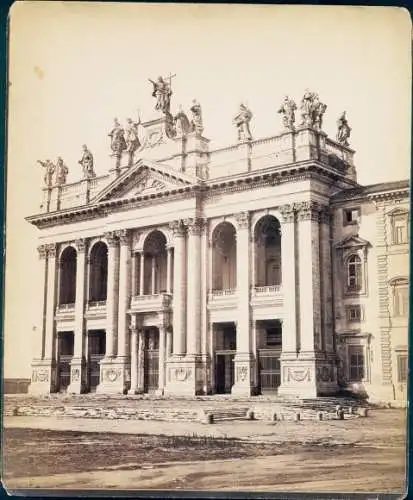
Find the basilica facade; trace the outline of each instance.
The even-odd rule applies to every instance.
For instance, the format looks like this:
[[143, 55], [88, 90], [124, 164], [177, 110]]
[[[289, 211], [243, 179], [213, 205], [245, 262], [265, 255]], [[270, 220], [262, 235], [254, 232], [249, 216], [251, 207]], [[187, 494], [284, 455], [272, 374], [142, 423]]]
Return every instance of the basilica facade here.
[[358, 183], [353, 150], [349, 147], [350, 129], [345, 113], [339, 118], [337, 137], [329, 138], [321, 126], [326, 107], [315, 93], [306, 92], [298, 108], [292, 99], [286, 97], [280, 109], [282, 133], [255, 140], [250, 133], [251, 111], [243, 104], [234, 120], [234, 145], [213, 150], [204, 134], [201, 105], [194, 100], [189, 116], [181, 109], [174, 116], [170, 110], [170, 82], [153, 82], [156, 102], [154, 117], [143, 122], [130, 120], [124, 129], [116, 119], [111, 134], [111, 170], [96, 177], [92, 152], [85, 145], [79, 168], [84, 173], [77, 182], [66, 183], [68, 169], [63, 160], [41, 162], [45, 169], [43, 199], [39, 212], [26, 218], [39, 229], [39, 258], [42, 266], [36, 346], [33, 356], [30, 392], [37, 395], [53, 392], [188, 395], [226, 393], [241, 396], [268, 394], [305, 397], [334, 394], [343, 389], [364, 393], [373, 399], [406, 399], [408, 317], [409, 181], [363, 186]]

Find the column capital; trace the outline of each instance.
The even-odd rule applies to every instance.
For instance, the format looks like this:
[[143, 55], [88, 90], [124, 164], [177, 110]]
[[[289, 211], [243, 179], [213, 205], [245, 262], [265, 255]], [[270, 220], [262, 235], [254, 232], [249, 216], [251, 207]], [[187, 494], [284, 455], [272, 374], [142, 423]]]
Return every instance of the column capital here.
[[318, 202], [312, 201], [306, 201], [295, 204], [295, 208], [297, 212], [297, 216], [300, 221], [310, 220], [318, 222], [320, 218], [320, 214], [321, 206]]
[[237, 214], [235, 214], [235, 218], [237, 225], [237, 229], [248, 229], [249, 227], [249, 213], [250, 212], [244, 211]]
[[180, 237], [184, 236], [186, 227], [184, 221], [181, 219], [173, 221], [168, 224], [170, 228], [173, 232], [174, 237]]
[[37, 250], [39, 254], [39, 258], [41, 259], [45, 259], [47, 255], [47, 245], [39, 245], [37, 248]]
[[127, 229], [121, 229], [123, 230], [116, 231], [116, 235], [119, 239], [121, 245], [128, 245], [130, 241], [130, 231]]
[[74, 241], [78, 252], [85, 252], [86, 248], [86, 239], [78, 239]]
[[191, 218], [187, 219], [184, 221], [186, 226], [188, 227], [188, 231], [190, 235], [200, 235], [203, 229], [204, 225], [204, 221], [202, 218], [194, 217], [196, 218]]
[[118, 241], [118, 237], [115, 230], [111, 232], [107, 232], [103, 234], [106, 239], [109, 247], [114, 247], [117, 245]]
[[285, 223], [293, 223], [295, 220], [296, 213], [295, 212], [295, 208], [293, 204], [286, 204], [279, 207], [279, 210], [282, 216], [282, 222]]
[[54, 258], [56, 257], [57, 247], [58, 246], [54, 243], [52, 243], [46, 245], [47, 252], [49, 257]]

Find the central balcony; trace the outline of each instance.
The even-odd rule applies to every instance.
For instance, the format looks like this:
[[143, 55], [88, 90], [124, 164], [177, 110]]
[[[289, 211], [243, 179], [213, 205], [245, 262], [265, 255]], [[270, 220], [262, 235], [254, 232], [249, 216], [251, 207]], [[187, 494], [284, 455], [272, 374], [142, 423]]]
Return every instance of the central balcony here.
[[251, 288], [251, 306], [263, 306], [267, 305], [276, 306], [283, 306], [283, 302], [282, 285], [269, 285], [265, 286], [256, 286]]
[[74, 319], [75, 313], [75, 303], [65, 303], [63, 304], [59, 304], [56, 309], [56, 319], [59, 320], [65, 320]]
[[101, 300], [103, 301], [89, 301], [87, 305], [87, 309], [86, 314], [87, 318], [102, 318], [106, 316], [106, 311], [107, 307], [106, 304], [106, 300]]
[[137, 295], [132, 297], [130, 307], [131, 312], [141, 313], [148, 312], [157, 312], [166, 310], [171, 308], [172, 304], [172, 295], [167, 293], [158, 293], [160, 294], [146, 295]]
[[232, 308], [237, 306], [237, 289], [224, 289], [220, 290], [211, 290], [208, 294], [208, 304], [210, 309]]

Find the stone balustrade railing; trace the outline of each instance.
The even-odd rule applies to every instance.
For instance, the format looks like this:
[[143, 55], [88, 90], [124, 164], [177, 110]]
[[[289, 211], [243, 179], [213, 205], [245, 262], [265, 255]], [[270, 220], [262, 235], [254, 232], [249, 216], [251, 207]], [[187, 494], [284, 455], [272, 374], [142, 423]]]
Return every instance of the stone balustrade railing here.
[[258, 295], [270, 295], [278, 293], [282, 292], [281, 291], [281, 285], [268, 285], [266, 286], [258, 286], [252, 287], [252, 290], [253, 294]]
[[59, 304], [57, 307], [57, 312], [65, 312], [74, 311], [75, 307], [75, 303], [65, 303], [63, 304]]
[[234, 296], [236, 293], [236, 289], [224, 289], [220, 290], [211, 290], [209, 293], [209, 298], [212, 299], [219, 297], [221, 297]]
[[106, 300], [102, 301], [90, 301], [88, 304], [88, 308], [91, 309], [105, 308], [106, 306]]

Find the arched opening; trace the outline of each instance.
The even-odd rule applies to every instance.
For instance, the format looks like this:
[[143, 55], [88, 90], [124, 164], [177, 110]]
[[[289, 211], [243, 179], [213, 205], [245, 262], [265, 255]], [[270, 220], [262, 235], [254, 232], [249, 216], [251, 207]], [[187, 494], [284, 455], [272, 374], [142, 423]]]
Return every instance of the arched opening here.
[[237, 284], [236, 279], [237, 264], [236, 245], [236, 231], [233, 225], [228, 222], [221, 222], [214, 230], [212, 237], [213, 250], [212, 261], [212, 284], [213, 290], [231, 290], [236, 289]]
[[106, 301], [107, 297], [107, 285], [108, 263], [108, 252], [106, 244], [103, 242], [97, 242], [92, 248], [90, 254], [89, 294], [89, 302]]
[[266, 215], [259, 220], [255, 227], [254, 235], [255, 247], [255, 286], [269, 286], [280, 285], [282, 281], [281, 268], [281, 235], [280, 224], [277, 218], [271, 215]]
[[60, 257], [60, 278], [59, 305], [74, 304], [76, 299], [76, 281], [77, 259], [77, 251], [72, 247], [70, 246], [65, 248]]
[[167, 241], [165, 236], [161, 231], [155, 230], [148, 235], [144, 243], [143, 251], [144, 253], [144, 295], [153, 295], [166, 292], [167, 280]]

